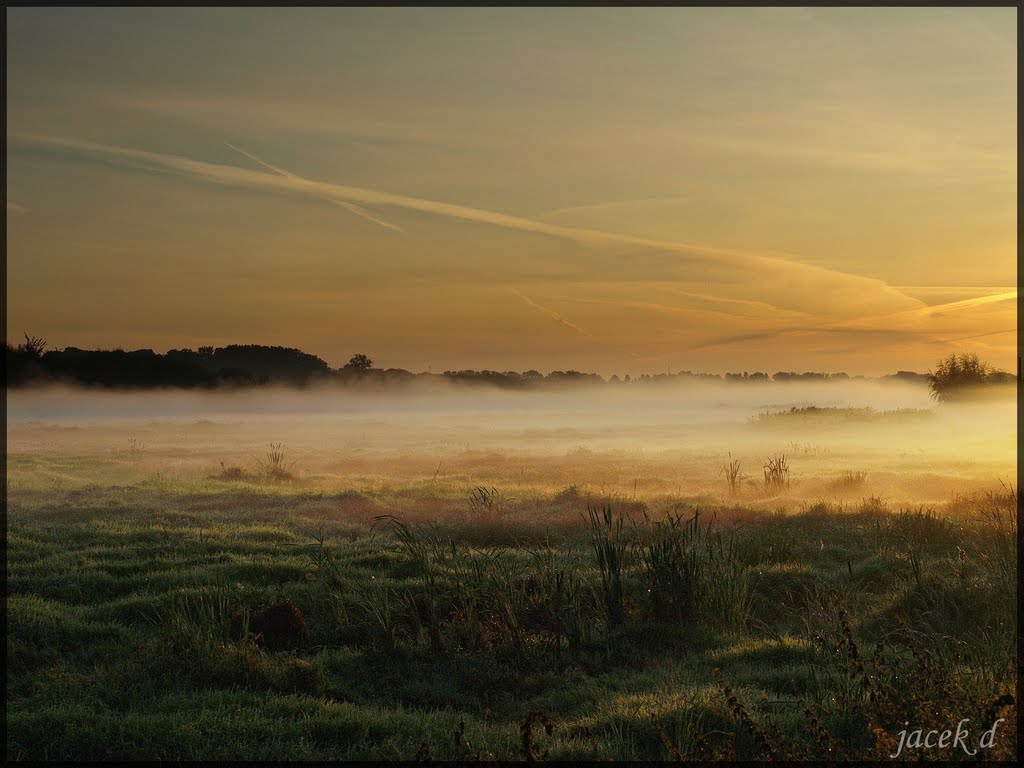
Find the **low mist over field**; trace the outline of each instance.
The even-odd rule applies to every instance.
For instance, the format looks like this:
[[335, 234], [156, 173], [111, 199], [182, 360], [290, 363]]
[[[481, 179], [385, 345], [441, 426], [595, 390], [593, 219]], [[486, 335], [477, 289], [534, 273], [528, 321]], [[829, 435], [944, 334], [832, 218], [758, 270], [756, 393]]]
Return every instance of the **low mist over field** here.
[[[443, 384], [401, 393], [347, 391], [333, 386], [296, 390], [283, 387], [207, 393], [177, 391], [107, 392], [59, 387], [8, 393], [8, 449], [13, 456], [94, 457], [103, 460], [105, 468], [137, 481], [158, 473], [162, 478], [193, 482], [221, 472], [221, 464], [239, 467], [259, 482], [259, 467], [271, 443], [281, 445], [293, 467], [294, 482], [309, 488], [371, 487], [383, 481], [450, 483], [521, 488], [533, 485], [553, 492], [574, 484], [601, 494], [742, 496], [754, 502], [766, 495], [750, 481], [731, 493], [722, 467], [739, 459], [741, 473], [760, 483], [766, 460], [784, 455], [790, 470], [790, 487], [773, 494], [800, 499], [876, 496], [907, 503], [946, 501], [952, 495], [1015, 477], [1015, 403], [1010, 397], [979, 404], [936, 405], [923, 384], [851, 380], [847, 382], [730, 384], [697, 382], [668, 386], [579, 386], [522, 392]], [[867, 472], [864, 482], [845, 486], [835, 480], [847, 472]], [[66, 482], [87, 482], [71, 474]]]

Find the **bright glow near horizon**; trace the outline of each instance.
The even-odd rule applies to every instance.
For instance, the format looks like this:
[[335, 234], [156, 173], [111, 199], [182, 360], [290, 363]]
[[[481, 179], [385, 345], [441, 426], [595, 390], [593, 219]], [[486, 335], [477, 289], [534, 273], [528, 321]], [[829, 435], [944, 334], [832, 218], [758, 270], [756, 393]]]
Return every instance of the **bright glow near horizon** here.
[[1017, 16], [1013, 8], [856, 8], [834, 9], [584, 8], [17, 9], [7, 11], [7, 324], [12, 343], [25, 331], [57, 346], [153, 348], [254, 343], [293, 345], [338, 365], [362, 351], [384, 368], [584, 369], [609, 374], [694, 370], [823, 370], [870, 374], [927, 369], [949, 352], [970, 351], [1007, 370], [1016, 369]]

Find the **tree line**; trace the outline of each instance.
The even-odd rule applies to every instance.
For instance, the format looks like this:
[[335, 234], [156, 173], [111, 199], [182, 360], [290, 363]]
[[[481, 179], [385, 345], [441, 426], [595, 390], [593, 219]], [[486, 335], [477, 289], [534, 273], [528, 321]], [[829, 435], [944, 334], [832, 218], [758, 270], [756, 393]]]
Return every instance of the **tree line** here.
[[[447, 370], [442, 373], [414, 373], [403, 369], [374, 367], [373, 360], [364, 354], [355, 354], [345, 365], [333, 370], [323, 359], [295, 348], [260, 345], [207, 346], [196, 349], [173, 349], [162, 355], [150, 349], [85, 350], [74, 347], [50, 350], [45, 340], [25, 334], [25, 342], [15, 346], [6, 342], [5, 377], [7, 388], [56, 383], [108, 388], [220, 388], [283, 385], [299, 387], [328, 382], [365, 386], [402, 385], [417, 381], [443, 381], [468, 385], [486, 385], [511, 389], [525, 389], [557, 384], [597, 384], [611, 386], [634, 384], [663, 384], [688, 380], [753, 384], [800, 381], [846, 381], [867, 378], [840, 373], [778, 371], [770, 375], [763, 371], [717, 374], [686, 371], [604, 378], [597, 374], [570, 370], [543, 374], [538, 371]], [[974, 357], [953, 355], [939, 364], [934, 374], [900, 371], [880, 379], [928, 384], [939, 401], [962, 399], [971, 388], [981, 384], [1014, 383], [1017, 377], [991, 368]]]

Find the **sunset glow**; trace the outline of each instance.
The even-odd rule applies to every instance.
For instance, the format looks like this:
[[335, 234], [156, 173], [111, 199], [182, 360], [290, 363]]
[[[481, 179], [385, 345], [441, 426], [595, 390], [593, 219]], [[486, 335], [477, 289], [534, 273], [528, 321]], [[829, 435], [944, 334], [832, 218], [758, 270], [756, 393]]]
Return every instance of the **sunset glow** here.
[[817, 370], [873, 375], [928, 368], [950, 352], [972, 351], [1007, 371], [1016, 369], [1017, 96], [1015, 8], [844, 9], [569, 8], [19, 9], [7, 12], [7, 338], [41, 335], [53, 346], [154, 348], [251, 343], [297, 346], [337, 366], [362, 351], [382, 366], [410, 369], [574, 369], [621, 375], [670, 371]]

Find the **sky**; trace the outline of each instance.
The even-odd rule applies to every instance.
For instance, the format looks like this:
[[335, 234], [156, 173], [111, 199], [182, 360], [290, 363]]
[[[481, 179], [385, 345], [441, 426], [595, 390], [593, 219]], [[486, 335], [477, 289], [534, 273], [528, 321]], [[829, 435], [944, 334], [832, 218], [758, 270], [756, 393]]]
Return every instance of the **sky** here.
[[949, 352], [972, 352], [1007, 371], [1016, 369], [1017, 10], [1013, 8], [604, 8], [7, 9], [7, 337], [42, 336], [53, 347], [171, 349], [246, 342], [299, 347], [337, 366], [363, 352], [379, 366], [408, 369], [583, 370], [609, 375], [689, 371], [843, 371], [870, 375], [931, 368]]

